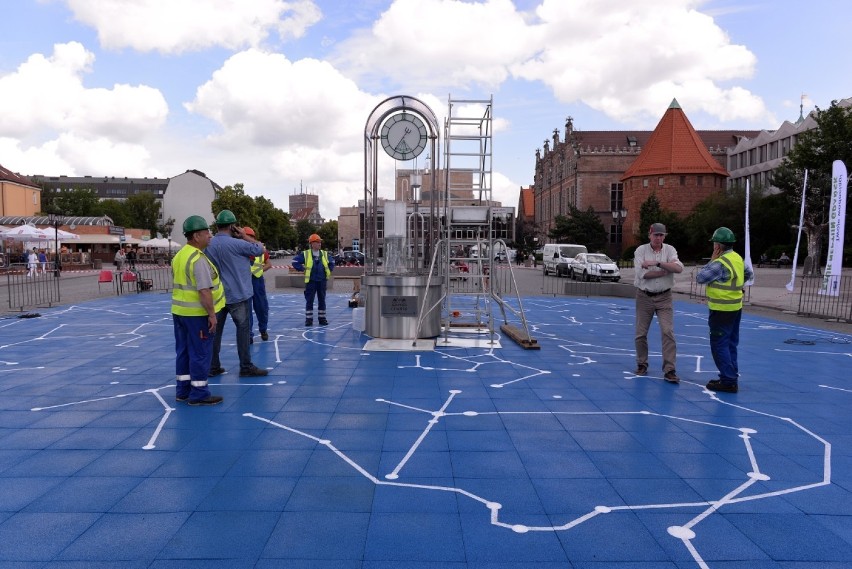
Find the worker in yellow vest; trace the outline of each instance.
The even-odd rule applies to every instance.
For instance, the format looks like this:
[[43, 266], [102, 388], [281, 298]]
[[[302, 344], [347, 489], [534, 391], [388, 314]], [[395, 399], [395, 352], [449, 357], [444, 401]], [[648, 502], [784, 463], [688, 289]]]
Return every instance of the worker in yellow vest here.
[[696, 275], [696, 282], [706, 285], [707, 304], [709, 309], [709, 327], [711, 352], [719, 373], [719, 379], [709, 381], [706, 386], [710, 391], [738, 393], [738, 372], [737, 349], [739, 341], [739, 332], [743, 303], [743, 289], [745, 282], [753, 280], [753, 271], [733, 249], [733, 244], [737, 241], [734, 234], [728, 227], [719, 227], [711, 237], [714, 247], [711, 259]]
[[171, 312], [173, 316], [173, 322], [176, 346], [176, 400], [191, 405], [213, 405], [223, 402], [223, 397], [210, 394], [208, 378], [217, 323], [217, 313], [225, 307], [225, 294], [216, 268], [203, 252], [210, 241], [211, 235], [208, 223], [200, 216], [192, 215], [183, 222], [183, 231], [188, 243], [181, 248], [172, 261], [173, 283]]
[[319, 323], [322, 327], [328, 325], [326, 314], [326, 298], [327, 282], [331, 275], [335, 265], [333, 257], [329, 256], [327, 251], [321, 250], [322, 240], [318, 234], [312, 234], [309, 238], [310, 249], [298, 253], [292, 260], [292, 265], [296, 270], [304, 272], [306, 308], [305, 313], [305, 326], [313, 326], [313, 304], [315, 295], [318, 302], [318, 311]]
[[[264, 246], [263, 254], [251, 259], [252, 264], [251, 266], [253, 295], [252, 300], [253, 312], [257, 317], [259, 331], [262, 340], [268, 340], [268, 325], [269, 307], [265, 284], [264, 273], [272, 267], [269, 257], [269, 253]], [[252, 242], [259, 242], [255, 232], [251, 227], [245, 226], [243, 228], [245, 236], [245, 240]], [[253, 333], [254, 317], [251, 310], [249, 313], [250, 331], [250, 343], [253, 343]]]

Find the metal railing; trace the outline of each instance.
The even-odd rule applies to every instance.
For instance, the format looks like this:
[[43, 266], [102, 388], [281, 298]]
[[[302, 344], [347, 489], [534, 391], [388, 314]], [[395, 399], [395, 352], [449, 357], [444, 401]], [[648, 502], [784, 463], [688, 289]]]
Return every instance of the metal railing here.
[[[852, 321], [852, 276], [835, 275], [823, 277], [804, 277], [799, 280], [800, 291], [797, 314], [807, 316], [815, 316], [844, 321], [848, 322]], [[837, 294], [820, 294], [824, 277], [826, 280], [827, 288]]]
[[46, 271], [42, 271], [40, 265], [37, 271], [30, 271], [25, 263], [13, 263], [5, 273], [5, 281], [7, 292], [8, 309], [15, 311], [23, 311], [30, 308], [39, 307], [49, 307], [60, 301], [60, 294], [59, 279], [51, 268]]

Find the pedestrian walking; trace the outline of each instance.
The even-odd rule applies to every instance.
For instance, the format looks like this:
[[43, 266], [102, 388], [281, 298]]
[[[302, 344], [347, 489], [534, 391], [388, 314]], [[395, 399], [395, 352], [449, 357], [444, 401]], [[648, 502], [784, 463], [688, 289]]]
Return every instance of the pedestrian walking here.
[[707, 303], [709, 311], [708, 323], [709, 327], [711, 353], [719, 374], [719, 378], [708, 382], [706, 386], [710, 391], [737, 393], [739, 375], [737, 353], [740, 323], [742, 314], [744, 283], [753, 279], [753, 271], [733, 249], [733, 244], [737, 241], [734, 234], [728, 227], [718, 227], [710, 238], [714, 246], [711, 259], [696, 275], [696, 281], [701, 284], [706, 284]]
[[310, 249], [299, 252], [292, 260], [292, 266], [299, 271], [304, 271], [305, 290], [304, 295], [306, 300], [305, 317], [305, 326], [313, 326], [313, 306], [315, 296], [318, 303], [318, 319], [321, 326], [329, 325], [326, 315], [326, 298], [327, 282], [331, 275], [335, 265], [333, 256], [328, 255], [327, 251], [321, 249], [322, 241], [318, 234], [312, 234], [309, 238]]
[[664, 242], [667, 232], [663, 223], [654, 223], [650, 226], [648, 235], [649, 243], [638, 246], [634, 254], [634, 266], [635, 270], [634, 285], [636, 289], [635, 345], [637, 368], [635, 373], [642, 376], [647, 375], [648, 365], [648, 345], [647, 334], [655, 313], [661, 334], [664, 379], [671, 383], [680, 383], [676, 370], [676, 343], [674, 332], [672, 289], [674, 285], [674, 274], [683, 272], [683, 266], [674, 247]]
[[217, 312], [223, 310], [225, 303], [224, 291], [217, 271], [203, 251], [209, 244], [211, 237], [208, 223], [201, 216], [193, 215], [184, 220], [183, 231], [188, 243], [179, 250], [172, 263], [173, 282], [171, 314], [172, 312], [175, 341], [176, 400], [193, 406], [217, 404], [223, 402], [223, 397], [211, 394], [208, 383], [212, 349], [217, 328]]
[[33, 277], [37, 276], [39, 263], [37, 251], [34, 246], [32, 250], [28, 253], [27, 258], [28, 270], [27, 277]]
[[219, 273], [225, 291], [225, 306], [217, 316], [217, 327], [209, 376], [217, 376], [227, 371], [221, 366], [220, 355], [222, 337], [227, 315], [230, 315], [237, 329], [237, 347], [241, 377], [253, 377], [266, 376], [269, 371], [257, 367], [252, 362], [249, 349], [250, 339], [250, 327], [249, 314], [251, 309], [250, 305], [253, 294], [250, 266], [252, 257], [263, 255], [263, 246], [259, 243], [251, 243], [245, 240], [245, 233], [237, 224], [237, 219], [230, 210], [222, 210], [216, 218], [217, 233], [211, 240], [206, 251], [207, 256], [212, 260]]

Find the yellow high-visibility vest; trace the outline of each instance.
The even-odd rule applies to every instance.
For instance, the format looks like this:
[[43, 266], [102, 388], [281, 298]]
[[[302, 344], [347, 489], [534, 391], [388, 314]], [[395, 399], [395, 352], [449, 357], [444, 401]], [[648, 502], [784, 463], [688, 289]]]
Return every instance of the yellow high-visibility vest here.
[[[312, 250], [307, 250], [303, 252], [303, 256], [305, 259], [305, 283], [309, 283], [313, 265], [313, 257]], [[331, 277], [331, 271], [328, 263], [327, 252], [323, 250], [319, 250], [320, 258], [324, 268], [327, 279]]]
[[743, 259], [734, 250], [730, 250], [713, 261], [722, 263], [728, 270], [730, 276], [729, 280], [723, 282], [715, 281], [707, 284], [706, 292], [708, 300], [708, 309], [719, 311], [736, 311], [742, 309], [743, 303], [743, 290], [745, 279]]
[[172, 260], [173, 284], [171, 313], [183, 316], [207, 316], [207, 311], [201, 304], [194, 273], [194, 264], [200, 261], [209, 263], [212, 275], [212, 293], [215, 312], [219, 312], [225, 305], [225, 298], [224, 289], [221, 284], [218, 272], [213, 264], [202, 251], [191, 245], [184, 245]]

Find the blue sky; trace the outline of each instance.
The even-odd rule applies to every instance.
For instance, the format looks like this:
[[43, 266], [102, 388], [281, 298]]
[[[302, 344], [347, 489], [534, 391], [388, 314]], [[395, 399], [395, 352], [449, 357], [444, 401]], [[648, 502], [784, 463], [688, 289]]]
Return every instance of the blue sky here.
[[[287, 211], [287, 196], [302, 186], [320, 195], [321, 213], [329, 219], [363, 195], [363, 128], [368, 115], [381, 100], [392, 95], [417, 95], [443, 120], [449, 98], [494, 99], [494, 198], [515, 207], [519, 188], [532, 183], [535, 151], [571, 115], [580, 130], [653, 129], [672, 99], [676, 97], [696, 128], [777, 128], [783, 120], [796, 120], [802, 93], [806, 111], [852, 95], [852, 79], [841, 57], [849, 52], [843, 24], [852, 17], [852, 4], [827, 0], [799, 1], [593, 0], [360, 0], [11, 0], [4, 4], [4, 33], [0, 38], [0, 164], [23, 174], [168, 177], [196, 168], [221, 185], [244, 183], [248, 194], [265, 196]], [[393, 163], [388, 159], [379, 164], [387, 184], [379, 194], [390, 198]]]

